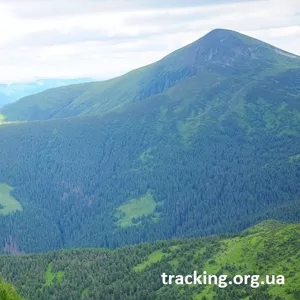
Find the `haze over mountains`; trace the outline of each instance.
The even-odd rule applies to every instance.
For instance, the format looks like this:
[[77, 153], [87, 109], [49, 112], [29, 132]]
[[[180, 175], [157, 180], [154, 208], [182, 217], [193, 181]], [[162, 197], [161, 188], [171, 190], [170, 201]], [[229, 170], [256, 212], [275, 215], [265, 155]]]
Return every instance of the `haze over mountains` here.
[[[191, 44], [174, 52], [157, 62], [108, 81], [78, 84], [51, 89], [35, 95], [28, 96], [0, 110], [0, 252], [12, 254], [44, 252], [65, 248], [104, 247], [111, 248], [145, 242], [153, 244], [112, 252], [103, 252], [104, 261], [115, 270], [123, 270], [112, 275], [119, 282], [111, 285], [107, 282], [105, 294], [101, 294], [102, 289], [87, 281], [77, 291], [78, 278], [67, 279], [67, 264], [63, 263], [65, 255], [57, 252], [33, 257], [38, 262], [29, 266], [38, 277], [27, 283], [23, 271], [15, 272], [16, 268], [12, 260], [3, 259], [5, 279], [15, 283], [19, 291], [30, 300], [54, 295], [60, 299], [55, 290], [60, 286], [74, 292], [74, 299], [89, 299], [89, 294], [100, 299], [119, 299], [120, 295], [147, 297], [132, 284], [136, 277], [132, 269], [143, 260], [126, 261], [122, 258], [125, 253], [143, 253], [145, 264], [159, 253], [170, 253], [171, 261], [159, 260], [143, 275], [147, 284], [152, 271], [158, 272], [167, 267], [179, 272], [182, 268], [172, 264], [186, 255], [192, 259], [196, 255], [204, 266], [210, 258], [218, 267], [213, 270], [219, 271], [227, 263], [201, 253], [192, 253], [186, 248], [180, 246], [184, 241], [157, 244], [156, 240], [197, 237], [235, 233], [264, 220], [272, 219], [289, 222], [300, 222], [300, 58], [263, 42], [230, 30], [217, 29]], [[148, 299], [205, 299], [200, 290], [183, 292], [178, 288], [158, 292], [160, 284], [152, 281]], [[244, 271], [257, 271], [264, 261], [281, 271], [285, 263], [293, 265], [297, 259], [286, 262], [286, 257], [280, 263], [274, 252], [271, 260], [256, 252], [251, 259], [253, 263], [242, 269], [242, 264], [250, 261], [244, 249], [240, 268]], [[278, 232], [271, 232], [268, 226], [268, 234], [256, 237], [244, 243], [242, 234], [237, 241], [248, 247], [260, 240], [262, 253], [267, 236], [288, 230], [289, 241], [299, 241], [299, 228], [295, 225], [291, 231], [275, 222]], [[262, 295], [273, 298], [300, 295], [296, 285], [291, 284], [287, 290], [264, 291]], [[69, 262], [77, 265], [82, 255], [92, 262], [95, 253], [83, 250], [65, 253]], [[53, 284], [39, 285], [43, 271]], [[217, 295], [220, 299], [234, 299], [230, 293]], [[278, 241], [276, 247], [290, 251], [287, 245]], [[109, 264], [110, 255], [116, 255], [117, 265]], [[26, 257], [18, 262], [23, 266], [28, 264]], [[256, 299], [253, 291], [244, 296]], [[171, 252], [179, 246], [178, 257]], [[299, 270], [293, 278], [297, 284]], [[131, 279], [126, 283], [125, 272]], [[231, 240], [226, 243], [231, 250]]]
[[51, 88], [67, 85], [92, 81], [92, 79], [88, 78], [79, 78], [75, 79], [42, 79], [35, 81], [25, 83], [19, 82], [21, 83], [0, 84], [0, 108], [7, 104], [14, 102], [22, 97], [34, 94]]

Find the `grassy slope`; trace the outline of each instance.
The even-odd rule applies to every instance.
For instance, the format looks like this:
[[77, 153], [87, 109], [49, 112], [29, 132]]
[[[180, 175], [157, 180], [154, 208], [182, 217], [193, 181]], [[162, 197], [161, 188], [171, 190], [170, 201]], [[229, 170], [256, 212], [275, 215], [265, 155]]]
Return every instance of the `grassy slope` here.
[[[238, 235], [230, 237], [168, 241], [123, 248], [114, 251], [102, 250], [74, 250], [38, 255], [28, 255], [14, 258], [5, 256], [0, 257], [0, 266], [2, 270], [2, 275], [14, 283], [22, 295], [27, 296], [26, 299], [36, 300], [35, 291], [39, 288], [44, 295], [51, 289], [53, 294], [49, 299], [61, 299], [67, 291], [72, 290], [72, 299], [121, 299], [166, 299], [205, 299], [235, 299], [247, 299], [251, 296], [260, 295], [260, 299], [274, 299], [297, 300], [300, 293], [300, 267], [299, 263], [300, 253], [299, 245], [300, 241], [300, 224], [284, 224], [273, 221], [266, 221]], [[285, 286], [266, 286], [256, 289], [243, 286], [233, 286], [223, 289], [212, 286], [191, 286], [187, 287], [163, 286], [160, 282], [160, 275], [163, 271], [169, 274], [191, 274], [195, 269], [200, 273], [205, 270], [210, 274], [222, 273], [230, 276], [236, 274], [285, 275]], [[57, 274], [57, 281], [48, 274]], [[15, 275], [10, 271], [17, 267]], [[81, 298], [84, 293], [86, 297]], [[59, 273], [64, 275], [59, 277]]]
[[155, 218], [154, 212], [157, 205], [157, 204], [154, 200], [149, 190], [148, 193], [145, 195], [137, 199], [130, 199], [130, 200], [119, 207], [115, 215], [117, 219], [117, 223], [119, 227], [127, 227], [137, 225], [139, 225], [139, 221], [135, 222], [133, 220], [144, 216], [147, 217], [152, 215], [152, 218], [156, 219]]
[[0, 299], [3, 300], [22, 300], [22, 298], [18, 295], [13, 287], [5, 282], [1, 280], [0, 281]]
[[[293, 293], [290, 294], [289, 291], [299, 291], [300, 275], [299, 257], [300, 253], [297, 247], [300, 237], [300, 228], [298, 224], [286, 226], [276, 222], [266, 222], [245, 231], [244, 235], [230, 239], [226, 239], [221, 242], [221, 250], [213, 256], [211, 260], [204, 265], [203, 269], [212, 274], [219, 272], [225, 273], [231, 275], [238, 274], [285, 275], [287, 284], [284, 286], [273, 286], [269, 287], [269, 294], [274, 296], [278, 295], [286, 299], [296, 299]], [[200, 295], [213, 294], [213, 289], [208, 286], [196, 299], [201, 299]]]

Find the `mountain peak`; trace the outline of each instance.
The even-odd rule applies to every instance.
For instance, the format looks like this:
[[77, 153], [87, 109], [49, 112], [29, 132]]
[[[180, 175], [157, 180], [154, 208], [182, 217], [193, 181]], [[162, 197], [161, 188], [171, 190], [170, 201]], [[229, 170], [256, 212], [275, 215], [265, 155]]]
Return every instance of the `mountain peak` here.
[[231, 48], [252, 47], [262, 46], [270, 48], [273, 47], [259, 40], [243, 34], [232, 30], [224, 29], [214, 29], [201, 38], [196, 41], [196, 43], [206, 48], [214, 48], [218, 47]]
[[[15, 103], [3, 107], [0, 111], [8, 121], [39, 120], [53, 118], [59, 118], [72, 117], [85, 114], [94, 114], [105, 115], [133, 103], [158, 95], [191, 77], [200, 76], [199, 85], [208, 74], [219, 80], [220, 78], [239, 77], [257, 78], [262, 74], [271, 74], [291, 68], [300, 68], [300, 58], [264, 42], [232, 30], [224, 29], [214, 29], [203, 37], [192, 43], [171, 53], [155, 63], [130, 72], [122, 76], [105, 81], [89, 83], [48, 90], [42, 93], [23, 98]], [[51, 101], [54, 94], [56, 101]], [[44, 108], [50, 106], [53, 110]], [[72, 100], [74, 105], [69, 106]]]
[[265, 44], [265, 43], [259, 40], [246, 35], [236, 31], [228, 29], [216, 28], [218, 29], [213, 29], [213, 30], [209, 32], [201, 38], [199, 40], [204, 39], [202, 40], [207, 40], [211, 39], [212, 40], [218, 40], [222, 42], [224, 40], [228, 38], [233, 38], [238, 39], [245, 42], [247, 41], [250, 42], [254, 42]]
[[228, 29], [220, 28], [216, 28], [212, 30], [206, 35], [219, 36], [221, 36], [233, 34], [239, 34], [241, 33]]
[[[295, 58], [299, 58], [299, 56], [288, 52], [278, 48], [272, 45], [258, 39], [244, 34], [233, 30], [227, 29], [218, 28], [214, 29], [201, 38], [195, 43], [206, 43], [206, 47], [214, 46], [223, 44], [227, 47], [236, 48], [240, 48], [243, 46], [249, 50], [256, 51], [270, 51], [274, 53], [283, 55]], [[266, 55], [272, 53], [263, 53]]]
[[[257, 64], [258, 69], [262, 64], [266, 64], [266, 61], [272, 65], [280, 59], [278, 54], [284, 54], [287, 56], [288, 53], [262, 41], [232, 30], [224, 29], [214, 29], [201, 38], [194, 42], [191, 46], [193, 50], [195, 59], [193, 64], [199, 68], [209, 64], [209, 69], [213, 68], [213, 69], [217, 68], [222, 74], [224, 70], [227, 75], [232, 72], [228, 70], [230, 69], [234, 70], [234, 72], [240, 71], [241, 72], [247, 68], [256, 71], [252, 64]], [[291, 58], [292, 54], [289, 55]]]

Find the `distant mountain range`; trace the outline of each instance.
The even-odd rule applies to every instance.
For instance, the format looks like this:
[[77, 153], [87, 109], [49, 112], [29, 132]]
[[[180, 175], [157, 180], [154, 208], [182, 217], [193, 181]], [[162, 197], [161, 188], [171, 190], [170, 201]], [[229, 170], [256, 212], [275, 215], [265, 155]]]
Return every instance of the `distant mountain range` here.
[[23, 97], [41, 92], [48, 89], [66, 85], [94, 81], [89, 78], [78, 78], [76, 79], [41, 79], [36, 81], [28, 82], [24, 82], [8, 84], [0, 84], [0, 108], [5, 105], [16, 101]]

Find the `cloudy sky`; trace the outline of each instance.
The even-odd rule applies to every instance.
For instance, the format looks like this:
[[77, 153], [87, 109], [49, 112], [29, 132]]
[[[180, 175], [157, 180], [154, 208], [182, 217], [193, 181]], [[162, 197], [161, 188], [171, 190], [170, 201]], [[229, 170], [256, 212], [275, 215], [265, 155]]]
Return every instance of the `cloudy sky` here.
[[300, 0], [255, 0], [249, 1], [239, 0], [108, 0], [0, 0], [0, 82], [28, 81], [40, 78], [56, 78], [89, 77], [104, 79], [116, 76], [138, 67], [154, 62], [174, 50], [196, 40], [214, 28], [224, 28], [236, 30], [263, 40], [300, 56]]

